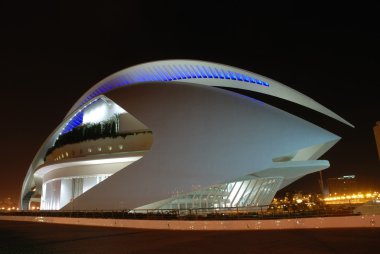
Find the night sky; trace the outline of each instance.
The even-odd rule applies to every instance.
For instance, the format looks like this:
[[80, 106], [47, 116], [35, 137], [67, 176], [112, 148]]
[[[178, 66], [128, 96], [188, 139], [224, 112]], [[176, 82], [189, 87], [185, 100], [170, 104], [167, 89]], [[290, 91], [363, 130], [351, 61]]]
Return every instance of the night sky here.
[[[321, 158], [329, 160], [332, 166], [323, 172], [324, 179], [356, 173], [360, 185], [364, 188], [380, 190], [380, 167], [372, 128], [380, 118], [380, 93], [375, 90], [379, 87], [378, 75], [380, 68], [380, 11], [379, 7], [355, 4], [335, 5], [307, 5], [286, 1], [279, 5], [271, 1], [264, 3], [248, 5], [238, 1], [195, 2], [185, 1], [170, 2], [164, 1], [126, 1], [122, 4], [112, 4], [108, 1], [95, 1], [87, 5], [52, 5], [33, 2], [26, 4], [10, 4], [3, 0], [0, 4], [0, 54], [1, 94], [0, 154], [1, 158], [0, 199], [7, 197], [18, 199], [22, 183], [30, 163], [43, 141], [60, 122], [77, 99], [94, 84], [112, 73], [130, 66], [150, 61], [169, 59], [198, 59], [226, 64], [252, 71], [279, 81], [311, 97], [355, 125], [353, 129], [321, 114], [291, 103], [258, 95], [257, 98], [289, 111], [317, 124], [342, 137], [341, 141]], [[305, 177], [287, 188], [293, 190], [318, 191], [318, 172]], [[255, 92], [245, 94], [256, 97]]]

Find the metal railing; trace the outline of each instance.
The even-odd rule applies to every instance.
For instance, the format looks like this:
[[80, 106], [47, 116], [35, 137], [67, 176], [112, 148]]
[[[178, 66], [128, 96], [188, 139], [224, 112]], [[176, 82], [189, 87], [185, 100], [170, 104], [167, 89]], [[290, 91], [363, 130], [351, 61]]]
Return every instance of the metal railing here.
[[291, 210], [284, 211], [271, 209], [267, 206], [257, 207], [243, 208], [239, 207], [218, 209], [207, 208], [187, 209], [172, 209], [136, 210], [110, 210], [78, 211], [57, 211], [53, 210], [47, 211], [0, 211], [0, 216], [23, 216], [46, 217], [58, 217], [81, 218], [89, 218], [128, 219], [157, 220], [240, 220], [255, 219], [259, 220], [270, 219], [295, 218], [320, 217], [343, 216], [360, 215], [360, 213], [355, 213], [353, 207], [344, 208], [304, 210], [303, 211]]

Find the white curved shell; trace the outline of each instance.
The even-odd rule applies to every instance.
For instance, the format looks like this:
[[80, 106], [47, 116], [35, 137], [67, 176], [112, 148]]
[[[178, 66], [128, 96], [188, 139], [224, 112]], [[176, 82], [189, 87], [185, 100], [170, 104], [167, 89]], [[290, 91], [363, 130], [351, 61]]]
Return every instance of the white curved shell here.
[[269, 95], [284, 99], [301, 105], [326, 115], [352, 127], [354, 126], [344, 119], [311, 98], [281, 83], [258, 74], [227, 65], [219, 64], [210, 62], [190, 60], [163, 60], [141, 64], [121, 70], [99, 82], [86, 92], [74, 105], [69, 112], [70, 113], [84, 103], [97, 96], [118, 87], [136, 83], [153, 81], [168, 82], [174, 81], [179, 82], [189, 82], [203, 85], [236, 88], [252, 91]]
[[[41, 192], [43, 182], [52, 181], [55, 177], [82, 176], [92, 171], [105, 172], [112, 175], [75, 199], [63, 209], [105, 209], [159, 208], [165, 203], [187, 198], [195, 186], [219, 188], [229, 183], [245, 186], [246, 191], [236, 191], [233, 205], [248, 204], [244, 197], [254, 185], [271, 183], [272, 190], [266, 194], [266, 199], [251, 199], [250, 204], [268, 204], [278, 188], [283, 187], [305, 175], [329, 167], [329, 162], [316, 160], [338, 141], [339, 137], [297, 117], [261, 102], [214, 86], [245, 89], [282, 98], [310, 108], [351, 126], [347, 121], [308, 97], [278, 82], [251, 72], [220, 64], [189, 60], [169, 60], [148, 63], [131, 67], [111, 75], [94, 86], [77, 101], [63, 121], [46, 140], [35, 157], [25, 178], [21, 195], [21, 203], [25, 210], [33, 194], [31, 189], [35, 187]], [[88, 105], [102, 97], [108, 98], [142, 122], [153, 132], [153, 144], [149, 152], [144, 152], [135, 159], [126, 154], [103, 156], [99, 162], [97, 157], [85, 157], [52, 165], [46, 164], [43, 159], [46, 152], [60, 134], [75, 127], [75, 117]], [[177, 193], [177, 199], [173, 198], [173, 193]], [[107, 170], [104, 165], [110, 165]]]

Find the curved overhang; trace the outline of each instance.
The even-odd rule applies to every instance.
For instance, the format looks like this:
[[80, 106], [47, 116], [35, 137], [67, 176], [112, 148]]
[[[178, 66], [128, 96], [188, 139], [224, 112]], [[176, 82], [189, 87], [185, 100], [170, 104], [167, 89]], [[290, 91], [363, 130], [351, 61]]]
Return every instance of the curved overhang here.
[[83, 158], [79, 158], [68, 160], [64, 162], [53, 163], [45, 165], [45, 164], [38, 167], [34, 173], [34, 177], [42, 178], [46, 174], [51, 172], [55, 170], [69, 167], [80, 166], [95, 165], [102, 164], [125, 163], [125, 166], [134, 162], [142, 158], [143, 152], [138, 153], [132, 153], [131, 157], [125, 154], [114, 155], [112, 154], [105, 156], [92, 156], [93, 158], [89, 158], [90, 156]]
[[125, 85], [146, 82], [152, 82], [156, 81], [163, 82], [168, 82], [172, 81], [181, 82], [189, 82], [202, 85], [241, 89], [260, 93], [280, 98], [306, 107], [326, 115], [347, 125], [354, 127], [353, 125], [335, 113], [309, 97], [279, 82], [261, 75], [238, 68], [226, 65], [204, 61], [188, 60], [164, 60], [145, 63], [130, 67], [115, 73], [111, 75], [99, 82], [86, 92], [74, 105], [67, 114], [69, 114], [88, 101], [99, 95]]

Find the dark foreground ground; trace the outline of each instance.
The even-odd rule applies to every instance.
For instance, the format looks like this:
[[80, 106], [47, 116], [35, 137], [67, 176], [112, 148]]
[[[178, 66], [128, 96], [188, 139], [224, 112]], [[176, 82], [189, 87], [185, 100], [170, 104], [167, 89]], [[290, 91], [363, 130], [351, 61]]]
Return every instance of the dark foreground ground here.
[[24, 222], [18, 222], [0, 221], [0, 253], [138, 253], [190, 253], [194, 254], [201, 253], [228, 253], [232, 254], [249, 253], [283, 253], [287, 254], [296, 253], [379, 253], [380, 235], [380, 229], [371, 228], [363, 229], [330, 229], [271, 231], [172, 231], [144, 230], [79, 226]]

